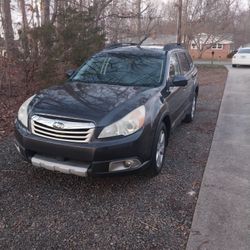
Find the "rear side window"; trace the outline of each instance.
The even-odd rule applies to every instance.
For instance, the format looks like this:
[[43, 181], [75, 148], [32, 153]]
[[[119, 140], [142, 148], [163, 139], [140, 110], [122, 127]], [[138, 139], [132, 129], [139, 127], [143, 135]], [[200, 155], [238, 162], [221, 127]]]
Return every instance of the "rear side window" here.
[[169, 76], [172, 81], [176, 75], [177, 76], [181, 74], [179, 65], [178, 60], [176, 54], [172, 54], [170, 58], [170, 61]]
[[191, 67], [190, 68], [190, 64], [185, 52], [179, 52], [178, 55], [180, 63], [181, 69], [183, 74], [185, 74], [189, 72]]
[[249, 49], [247, 48], [243, 48], [241, 49], [240, 49], [238, 53], [241, 54], [245, 54], [243, 53], [250, 54], [250, 47]]

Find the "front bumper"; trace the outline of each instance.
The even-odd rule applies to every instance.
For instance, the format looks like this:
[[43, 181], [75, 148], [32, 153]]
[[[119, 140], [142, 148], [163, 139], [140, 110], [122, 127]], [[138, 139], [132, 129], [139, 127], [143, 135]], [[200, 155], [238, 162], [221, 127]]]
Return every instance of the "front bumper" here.
[[[130, 172], [136, 172], [149, 166], [151, 155], [152, 133], [145, 132], [145, 129], [141, 130], [134, 134], [127, 137], [107, 140], [95, 140], [89, 143], [77, 143], [58, 141], [41, 137], [34, 135], [17, 121], [16, 120], [15, 125], [16, 146], [19, 152], [25, 159], [34, 165], [61, 172], [83, 176], [95, 175], [120, 174]], [[110, 163], [120, 161], [125, 161], [131, 159], [138, 160], [141, 164], [132, 168], [121, 169], [117, 168], [117, 171], [110, 171]]]

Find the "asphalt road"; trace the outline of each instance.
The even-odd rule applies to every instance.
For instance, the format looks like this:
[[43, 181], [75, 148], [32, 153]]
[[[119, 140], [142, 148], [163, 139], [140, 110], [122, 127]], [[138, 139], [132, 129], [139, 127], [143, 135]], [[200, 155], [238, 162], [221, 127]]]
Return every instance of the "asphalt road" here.
[[11, 136], [0, 143], [0, 249], [143, 249], [185, 249], [188, 237], [200, 185], [210, 148], [224, 86], [225, 85], [211, 82], [201, 85], [200, 95], [196, 120], [191, 124], [183, 124], [177, 128], [171, 138], [167, 152], [167, 157], [162, 174], [152, 179], [144, 176], [134, 176], [86, 179], [74, 176], [51, 172], [43, 169], [35, 169], [30, 165], [22, 162], [13, 145], [13, 140]]

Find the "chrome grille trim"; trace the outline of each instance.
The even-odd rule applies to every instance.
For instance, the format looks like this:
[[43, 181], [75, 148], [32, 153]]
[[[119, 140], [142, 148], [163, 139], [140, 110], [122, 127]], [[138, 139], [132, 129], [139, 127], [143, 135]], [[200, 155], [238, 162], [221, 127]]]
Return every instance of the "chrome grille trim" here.
[[[33, 134], [46, 138], [52, 139], [55, 140], [73, 142], [82, 142], [86, 143], [89, 142], [94, 132], [95, 127], [94, 123], [88, 122], [81, 122], [75, 121], [73, 122], [60, 119], [52, 118], [47, 118], [42, 116], [34, 115], [31, 119], [31, 130]], [[60, 123], [62, 126], [62, 128], [55, 128], [54, 125], [56, 123]]]

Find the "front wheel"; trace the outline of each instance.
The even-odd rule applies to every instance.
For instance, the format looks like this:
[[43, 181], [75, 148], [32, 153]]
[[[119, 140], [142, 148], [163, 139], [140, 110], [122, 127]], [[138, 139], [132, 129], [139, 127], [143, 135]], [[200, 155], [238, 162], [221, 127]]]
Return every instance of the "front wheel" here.
[[167, 129], [164, 123], [161, 123], [160, 126], [159, 126], [154, 139], [153, 147], [151, 160], [151, 164], [148, 170], [149, 170], [149, 174], [152, 176], [154, 176], [158, 175], [161, 171], [163, 167], [165, 158], [165, 154], [168, 141]]

